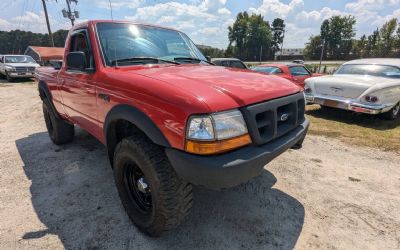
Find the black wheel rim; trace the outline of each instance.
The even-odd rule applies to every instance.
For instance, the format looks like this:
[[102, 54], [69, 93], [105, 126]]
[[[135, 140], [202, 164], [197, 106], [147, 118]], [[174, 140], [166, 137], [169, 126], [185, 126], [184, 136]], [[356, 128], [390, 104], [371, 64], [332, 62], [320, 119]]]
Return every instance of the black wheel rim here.
[[150, 187], [146, 180], [146, 179], [143, 173], [140, 169], [135, 163], [131, 162], [127, 162], [124, 167], [124, 178], [125, 188], [128, 193], [132, 203], [144, 214], [149, 214], [152, 209], [152, 197]]

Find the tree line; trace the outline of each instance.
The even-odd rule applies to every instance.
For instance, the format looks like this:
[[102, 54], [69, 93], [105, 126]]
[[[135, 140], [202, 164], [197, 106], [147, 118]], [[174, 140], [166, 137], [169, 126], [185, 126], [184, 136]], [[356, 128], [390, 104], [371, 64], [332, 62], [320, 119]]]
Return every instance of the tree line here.
[[[358, 39], [355, 38], [356, 34], [355, 26], [356, 20], [354, 16], [334, 16], [323, 21], [321, 25], [319, 34], [311, 36], [306, 44], [304, 55], [306, 59], [313, 60], [319, 59], [323, 50], [323, 60], [345, 60], [357, 58], [378, 57], [400, 57], [400, 22], [395, 18], [391, 19], [382, 26], [373, 31], [370, 35], [363, 35]], [[277, 18], [273, 20], [272, 24], [264, 20], [263, 16], [254, 14], [249, 15], [247, 12], [242, 12], [237, 15], [235, 22], [228, 29], [228, 34], [229, 44], [227, 49], [207, 48], [200, 48], [204, 54], [213, 57], [236, 57], [240, 59], [248, 61], [263, 60], [273, 60], [276, 53], [281, 50], [285, 32], [285, 23], [283, 19]], [[12, 31], [0, 31], [0, 54], [19, 54], [24, 53], [25, 49], [30, 45], [35, 46], [49, 46], [49, 38], [48, 34], [33, 33], [28, 31], [14, 30]], [[54, 42], [56, 47], [64, 47], [65, 41], [68, 31], [66, 30], [59, 30], [53, 33]]]
[[358, 58], [381, 57], [400, 57], [400, 24], [398, 20], [394, 18], [385, 23], [382, 27], [376, 29], [368, 36], [364, 34], [358, 39], [355, 38], [356, 35], [354, 27], [356, 23], [355, 16], [334, 16], [324, 21], [321, 25], [320, 34], [310, 37], [305, 49], [305, 57], [308, 59], [319, 59], [323, 50], [322, 58], [325, 60], [345, 60]]
[[[0, 31], [0, 54], [23, 54], [28, 46], [50, 46], [49, 38], [48, 34], [34, 33], [29, 31], [14, 30], [10, 31]], [[65, 42], [68, 32], [67, 30], [59, 30], [55, 32], [54, 31], [53, 36], [54, 42], [56, 47], [64, 47]]]

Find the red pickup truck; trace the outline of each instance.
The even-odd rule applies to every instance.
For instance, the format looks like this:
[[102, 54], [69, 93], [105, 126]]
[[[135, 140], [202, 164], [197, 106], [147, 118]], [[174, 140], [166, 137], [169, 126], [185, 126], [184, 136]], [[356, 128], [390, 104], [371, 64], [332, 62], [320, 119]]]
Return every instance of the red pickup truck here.
[[184, 33], [171, 29], [134, 23], [114, 21], [89, 21], [73, 26], [66, 41], [64, 61], [52, 68], [40, 68], [36, 72], [40, 97], [43, 101], [43, 113], [50, 138], [56, 145], [73, 141], [75, 124], [94, 136], [106, 146], [120, 198], [129, 216], [139, 229], [151, 236], [158, 236], [164, 231], [176, 227], [189, 212], [192, 205], [192, 184], [215, 189], [231, 187], [247, 181], [260, 174], [266, 164], [289, 148], [300, 148], [307, 131], [309, 122], [304, 118], [305, 102], [304, 95], [300, 87], [287, 80], [246, 70], [213, 66]]

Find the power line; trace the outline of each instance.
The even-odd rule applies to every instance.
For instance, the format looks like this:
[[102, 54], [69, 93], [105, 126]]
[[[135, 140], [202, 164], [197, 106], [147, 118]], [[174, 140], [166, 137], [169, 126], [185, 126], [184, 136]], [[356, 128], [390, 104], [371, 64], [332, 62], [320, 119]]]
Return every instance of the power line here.
[[111, 0], [109, 0], [109, 4], [110, 8], [111, 19], [114, 20], [113, 17], [113, 11], [112, 7]]

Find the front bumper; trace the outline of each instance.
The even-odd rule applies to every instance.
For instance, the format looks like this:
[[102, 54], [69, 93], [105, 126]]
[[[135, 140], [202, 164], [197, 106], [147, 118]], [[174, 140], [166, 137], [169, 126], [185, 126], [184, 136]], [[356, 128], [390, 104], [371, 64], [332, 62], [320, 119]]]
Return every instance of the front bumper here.
[[17, 72], [9, 71], [7, 72], [9, 76], [9, 77], [14, 78], [29, 78], [34, 77], [34, 72]]
[[382, 104], [376, 105], [371, 105], [359, 102], [359, 101], [347, 98], [336, 97], [328, 96], [324, 96], [305, 94], [307, 104], [317, 104], [330, 107], [348, 110], [361, 113], [374, 114], [378, 114], [386, 112], [391, 109], [391, 105]]
[[234, 151], [219, 155], [209, 156], [203, 156], [190, 154], [185, 152], [170, 148], [166, 148], [166, 153], [172, 165], [179, 176], [191, 183], [213, 189], [229, 188], [240, 184], [260, 174], [264, 166], [269, 162], [290, 148], [302, 143], [306, 135], [310, 123], [306, 119], [303, 123], [290, 132], [272, 141], [260, 146], [255, 146], [251, 145]]

